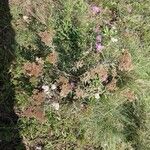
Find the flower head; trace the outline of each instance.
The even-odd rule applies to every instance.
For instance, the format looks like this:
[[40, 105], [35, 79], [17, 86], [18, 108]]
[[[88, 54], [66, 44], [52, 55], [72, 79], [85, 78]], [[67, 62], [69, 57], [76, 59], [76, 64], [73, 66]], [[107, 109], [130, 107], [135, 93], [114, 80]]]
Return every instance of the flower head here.
[[117, 38], [113, 38], [112, 36], [111, 40], [113, 43], [118, 42], [118, 39]]
[[96, 52], [101, 52], [103, 50], [104, 46], [101, 45], [101, 43], [96, 43]]
[[96, 6], [92, 6], [91, 10], [92, 8], [92, 13], [95, 15], [99, 14], [101, 11], [100, 7]]
[[101, 35], [97, 35], [96, 38], [96, 42], [100, 42], [99, 43], [103, 40], [102, 39]]
[[54, 102], [51, 104], [54, 109], [58, 111], [60, 107], [59, 103], [58, 102]]
[[54, 83], [53, 85], [52, 83], [51, 88], [53, 90], [57, 89], [57, 87]]
[[44, 93], [48, 94], [49, 92], [49, 86], [47, 85], [43, 85], [42, 88], [44, 91]]
[[100, 97], [99, 93], [96, 93], [95, 96], [96, 99], [99, 99]]

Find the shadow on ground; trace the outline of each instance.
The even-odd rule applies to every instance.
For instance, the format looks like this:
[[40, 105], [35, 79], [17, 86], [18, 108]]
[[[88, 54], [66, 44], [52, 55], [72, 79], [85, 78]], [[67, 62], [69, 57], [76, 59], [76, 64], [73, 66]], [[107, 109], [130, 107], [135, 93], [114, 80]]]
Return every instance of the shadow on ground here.
[[17, 125], [18, 117], [15, 113], [14, 110], [15, 93], [13, 85], [11, 82], [11, 75], [9, 71], [12, 63], [15, 57], [14, 51], [15, 47], [15, 34], [11, 26], [11, 16], [9, 8], [9, 0], [0, 0], [0, 150], [24, 150], [25, 148], [19, 135], [19, 129]]

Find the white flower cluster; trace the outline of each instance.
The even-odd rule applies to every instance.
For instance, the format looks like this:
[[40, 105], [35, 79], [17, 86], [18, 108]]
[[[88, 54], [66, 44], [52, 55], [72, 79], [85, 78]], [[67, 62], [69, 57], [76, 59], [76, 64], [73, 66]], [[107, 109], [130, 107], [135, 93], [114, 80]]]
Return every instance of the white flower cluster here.
[[[52, 91], [53, 91], [57, 89], [57, 86], [54, 84], [52, 84], [50, 88], [48, 85], [43, 85], [42, 88], [45, 94], [49, 95], [51, 90]], [[54, 109], [58, 111], [60, 107], [59, 103], [57, 102], [53, 102], [51, 105]]]

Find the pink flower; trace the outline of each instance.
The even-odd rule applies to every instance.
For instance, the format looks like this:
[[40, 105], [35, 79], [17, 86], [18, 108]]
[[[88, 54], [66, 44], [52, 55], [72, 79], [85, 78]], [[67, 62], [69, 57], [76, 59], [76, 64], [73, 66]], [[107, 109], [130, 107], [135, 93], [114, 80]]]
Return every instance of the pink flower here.
[[101, 35], [97, 35], [96, 39], [97, 40], [95, 41], [100, 43], [102, 40], [102, 39]]
[[103, 50], [104, 46], [101, 45], [101, 43], [96, 43], [96, 52], [101, 52]]
[[75, 87], [75, 82], [71, 81], [70, 84], [71, 89], [73, 90]]
[[100, 7], [96, 6], [92, 6], [91, 10], [92, 8], [92, 13], [95, 15], [99, 14], [101, 11]]

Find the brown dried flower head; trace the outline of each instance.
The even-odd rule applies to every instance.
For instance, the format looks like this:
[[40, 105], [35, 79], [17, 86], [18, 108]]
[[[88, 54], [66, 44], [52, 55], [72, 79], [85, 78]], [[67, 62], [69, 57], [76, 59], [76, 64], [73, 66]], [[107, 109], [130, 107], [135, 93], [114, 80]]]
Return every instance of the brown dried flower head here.
[[97, 74], [99, 78], [100, 78], [102, 82], [107, 80], [108, 76], [108, 70], [102, 65], [98, 65], [97, 67], [93, 69], [93, 73]]
[[47, 46], [51, 46], [52, 44], [54, 33], [53, 31], [43, 31], [45, 32], [41, 32], [38, 34], [41, 39], [42, 42]]
[[97, 74], [99, 78], [102, 82], [107, 80], [108, 76], [108, 69], [104, 67], [104, 66], [100, 64], [101, 65], [98, 65], [94, 68], [90, 69], [90, 70], [83, 74], [83, 78], [81, 78], [82, 83], [83, 82], [86, 82], [93, 78], [94, 78]]
[[44, 64], [44, 60], [40, 57], [36, 57], [36, 62], [39, 64], [43, 65]]
[[26, 109], [22, 114], [24, 116], [30, 118], [34, 118], [40, 121], [41, 122], [45, 121], [45, 116], [44, 112], [42, 108], [38, 106], [30, 106], [27, 108]]
[[60, 79], [59, 77], [58, 82], [61, 88], [60, 96], [63, 97], [65, 97], [71, 92], [72, 88], [71, 84], [70, 84], [68, 79], [66, 77], [62, 76], [60, 76]]
[[67, 78], [63, 76], [60, 76], [58, 80], [57, 79], [58, 83], [62, 85], [63, 84], [68, 84], [68, 82], [69, 82]]
[[45, 93], [43, 92], [39, 92], [41, 91], [34, 90], [33, 93], [32, 97], [33, 103], [33, 104], [38, 105], [40, 105], [44, 102], [45, 98]]
[[133, 102], [136, 98], [134, 91], [130, 90], [126, 90], [124, 91], [123, 92], [123, 96], [129, 100], [127, 101]]
[[54, 51], [47, 56], [47, 61], [52, 64], [55, 65], [58, 61], [58, 53], [55, 51]]
[[36, 64], [34, 61], [33, 63], [27, 62], [26, 64], [25, 62], [23, 69], [24, 69], [24, 73], [29, 76], [32, 77], [40, 77], [38, 76], [42, 75], [43, 71], [43, 66], [40, 64]]
[[117, 88], [117, 84], [116, 86], [117, 81], [114, 77], [111, 82], [108, 84], [107, 83], [106, 89], [111, 92], [115, 91]]
[[131, 55], [128, 51], [129, 50], [124, 50], [126, 51], [122, 51], [124, 52], [120, 55], [119, 60], [119, 64], [118, 69], [121, 71], [131, 71], [133, 68], [132, 60]]
[[81, 88], [77, 88], [75, 91], [77, 99], [78, 98], [85, 98], [86, 96], [85, 90], [84, 92]]

